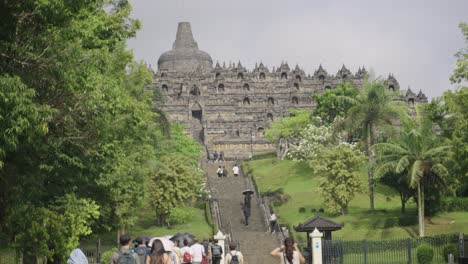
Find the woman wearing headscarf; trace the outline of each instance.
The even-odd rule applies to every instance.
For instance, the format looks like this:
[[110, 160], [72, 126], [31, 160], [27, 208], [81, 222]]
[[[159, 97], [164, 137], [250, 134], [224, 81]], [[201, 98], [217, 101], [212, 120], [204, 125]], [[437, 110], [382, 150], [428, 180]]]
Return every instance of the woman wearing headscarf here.
[[305, 259], [298, 248], [297, 245], [291, 237], [289, 237], [284, 240], [284, 245], [279, 248], [274, 249], [270, 254], [275, 258], [279, 260], [281, 264], [303, 264], [305, 263]]

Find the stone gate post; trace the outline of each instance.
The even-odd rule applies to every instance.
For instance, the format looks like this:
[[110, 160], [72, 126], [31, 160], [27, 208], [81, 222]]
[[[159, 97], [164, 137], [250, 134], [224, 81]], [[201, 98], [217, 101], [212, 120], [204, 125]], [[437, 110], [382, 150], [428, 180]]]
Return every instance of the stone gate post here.
[[313, 264], [322, 264], [322, 241], [323, 233], [319, 232], [319, 231], [316, 227], [313, 232], [309, 235], [312, 239], [312, 250], [313, 260]]
[[226, 235], [225, 235], [219, 230], [217, 234], [214, 237], [214, 239], [218, 241], [218, 245], [223, 249], [223, 254], [221, 255], [222, 259], [221, 259], [220, 263], [224, 263], [224, 257], [226, 253], [225, 243], [226, 237]]

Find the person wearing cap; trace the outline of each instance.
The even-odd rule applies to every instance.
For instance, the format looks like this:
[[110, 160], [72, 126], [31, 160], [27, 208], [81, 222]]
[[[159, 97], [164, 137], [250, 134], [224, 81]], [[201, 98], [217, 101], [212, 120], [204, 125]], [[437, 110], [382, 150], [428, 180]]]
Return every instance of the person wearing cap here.
[[171, 258], [169, 254], [172, 250], [171, 246], [167, 241], [158, 239], [154, 239], [152, 243], [151, 253], [149, 257], [146, 260], [146, 264], [171, 264]]
[[142, 264], [144, 263], [140, 263], [140, 260], [137, 254], [132, 252], [131, 246], [132, 240], [130, 236], [128, 235], [120, 235], [119, 240], [121, 247], [120, 251], [113, 254], [111, 258], [110, 264], [117, 264], [121, 261], [118, 260], [127, 259], [134, 259], [134, 263], [138, 264]]

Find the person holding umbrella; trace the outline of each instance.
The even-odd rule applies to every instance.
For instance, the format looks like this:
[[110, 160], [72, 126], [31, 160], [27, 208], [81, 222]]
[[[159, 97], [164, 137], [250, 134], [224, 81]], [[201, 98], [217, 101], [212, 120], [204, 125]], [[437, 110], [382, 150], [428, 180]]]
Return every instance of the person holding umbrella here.
[[245, 226], [248, 226], [248, 218], [250, 217], [251, 201], [251, 196], [253, 193], [253, 191], [249, 189], [246, 190], [241, 193], [244, 195], [243, 214], [244, 214]]

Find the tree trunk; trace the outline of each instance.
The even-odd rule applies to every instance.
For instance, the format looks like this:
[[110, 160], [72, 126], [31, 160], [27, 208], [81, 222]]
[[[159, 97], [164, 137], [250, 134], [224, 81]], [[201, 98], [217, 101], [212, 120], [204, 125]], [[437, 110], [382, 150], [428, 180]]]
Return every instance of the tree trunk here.
[[421, 187], [421, 183], [419, 181], [417, 186], [418, 198], [418, 219], [419, 231], [419, 235], [420, 237], [424, 237], [424, 208], [423, 191]]
[[341, 208], [342, 215], [347, 215], [348, 211], [348, 209], [347, 205], [343, 206]]
[[401, 212], [404, 213], [405, 213], [406, 209], [406, 202], [407, 200], [402, 192], [400, 192], [401, 206]]
[[369, 191], [370, 207], [370, 211], [373, 212], [374, 210], [374, 191], [373, 174], [371, 170], [370, 166], [372, 163], [372, 158], [373, 160], [372, 153], [372, 125], [368, 123], [367, 128], [367, 145], [368, 165], [368, 177]]

